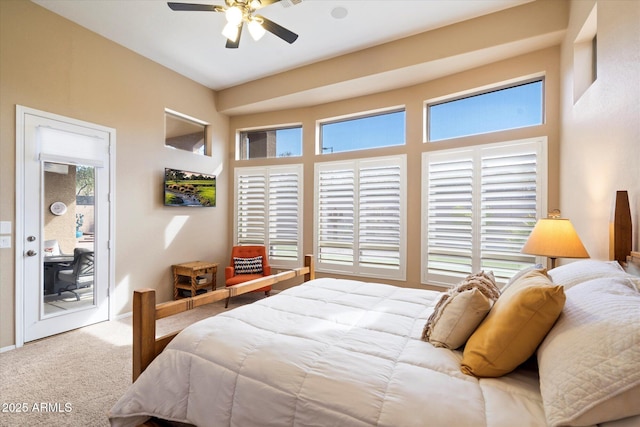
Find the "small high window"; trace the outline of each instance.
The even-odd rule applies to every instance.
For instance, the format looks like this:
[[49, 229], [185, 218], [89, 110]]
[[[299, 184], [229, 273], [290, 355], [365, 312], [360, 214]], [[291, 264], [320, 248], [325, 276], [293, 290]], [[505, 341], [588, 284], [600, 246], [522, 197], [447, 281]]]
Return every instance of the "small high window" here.
[[543, 79], [536, 80], [507, 87], [441, 102], [427, 104], [426, 110], [428, 127], [427, 141], [436, 141], [538, 125], [542, 124], [544, 120], [544, 88]]
[[165, 145], [172, 148], [183, 150], [202, 155], [209, 155], [206, 140], [206, 133], [207, 123], [180, 113], [165, 108]]
[[405, 109], [386, 111], [381, 113], [369, 114], [363, 116], [324, 121], [320, 125], [320, 142], [317, 154], [326, 154], [375, 148], [403, 145], [405, 144]]
[[293, 126], [289, 127], [241, 131], [239, 135], [238, 148], [236, 152], [236, 160], [258, 159], [265, 158], [288, 157], [298, 157], [302, 155], [302, 126]]
[[574, 102], [577, 102], [582, 96], [597, 79], [597, 4], [595, 4], [584, 23], [573, 45], [573, 60]]

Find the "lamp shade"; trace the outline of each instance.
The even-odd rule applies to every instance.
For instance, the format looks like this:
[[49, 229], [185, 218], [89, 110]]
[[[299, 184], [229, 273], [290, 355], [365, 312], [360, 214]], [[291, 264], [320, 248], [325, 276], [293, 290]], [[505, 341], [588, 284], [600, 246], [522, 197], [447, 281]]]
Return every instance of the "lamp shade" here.
[[534, 255], [545, 256], [551, 258], [588, 258], [589, 256], [576, 231], [569, 220], [560, 218], [556, 219], [552, 218], [545, 218], [538, 221], [531, 233], [521, 252]]

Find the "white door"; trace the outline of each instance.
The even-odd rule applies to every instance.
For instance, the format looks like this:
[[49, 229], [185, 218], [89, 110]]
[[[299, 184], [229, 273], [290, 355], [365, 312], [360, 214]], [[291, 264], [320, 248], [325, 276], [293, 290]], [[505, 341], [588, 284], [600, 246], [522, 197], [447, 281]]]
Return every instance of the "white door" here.
[[[111, 160], [116, 131], [104, 127], [22, 107], [17, 107], [17, 175], [18, 213], [16, 222], [18, 261], [22, 268], [16, 282], [16, 345], [109, 319], [109, 293], [113, 268], [109, 249], [112, 238], [112, 211], [110, 196], [113, 181]], [[22, 311], [18, 308], [22, 296]]]

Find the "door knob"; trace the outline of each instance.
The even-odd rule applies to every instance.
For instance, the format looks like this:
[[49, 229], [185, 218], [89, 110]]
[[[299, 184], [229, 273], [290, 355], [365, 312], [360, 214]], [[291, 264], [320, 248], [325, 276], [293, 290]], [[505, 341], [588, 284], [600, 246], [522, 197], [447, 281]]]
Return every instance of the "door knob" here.
[[37, 252], [33, 250], [28, 250], [26, 253], [27, 256], [32, 257], [37, 255]]

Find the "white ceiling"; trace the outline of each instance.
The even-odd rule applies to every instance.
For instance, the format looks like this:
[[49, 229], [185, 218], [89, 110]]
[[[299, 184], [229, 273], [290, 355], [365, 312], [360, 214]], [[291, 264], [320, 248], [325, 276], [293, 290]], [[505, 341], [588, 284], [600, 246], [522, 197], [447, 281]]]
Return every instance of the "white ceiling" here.
[[[500, 10], [520, 5], [533, 0], [304, 0], [297, 4], [284, 0], [261, 9], [258, 13], [300, 35], [292, 46], [269, 33], [256, 43], [245, 30], [238, 49], [225, 49], [225, 38], [220, 34], [226, 20], [224, 14], [212, 12], [173, 12], [164, 0], [31, 0], [36, 3], [76, 23], [214, 90], [220, 90], [298, 67], [345, 54]], [[174, 0], [179, 2], [224, 5], [224, 0]], [[342, 19], [333, 18], [332, 12], [337, 8], [344, 8], [348, 14]]]

